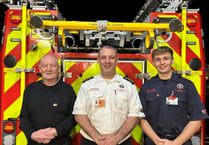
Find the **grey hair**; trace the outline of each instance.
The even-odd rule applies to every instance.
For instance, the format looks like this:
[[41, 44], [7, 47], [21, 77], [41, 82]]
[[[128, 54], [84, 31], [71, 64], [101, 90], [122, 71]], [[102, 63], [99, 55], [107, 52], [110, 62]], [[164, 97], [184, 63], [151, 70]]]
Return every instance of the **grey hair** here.
[[59, 66], [59, 63], [57, 57], [51, 54], [46, 54], [46, 55], [42, 57], [40, 61], [40, 65], [42, 65], [43, 61], [44, 58], [48, 56], [53, 56], [51, 57], [55, 58], [55, 60], [58, 66]]

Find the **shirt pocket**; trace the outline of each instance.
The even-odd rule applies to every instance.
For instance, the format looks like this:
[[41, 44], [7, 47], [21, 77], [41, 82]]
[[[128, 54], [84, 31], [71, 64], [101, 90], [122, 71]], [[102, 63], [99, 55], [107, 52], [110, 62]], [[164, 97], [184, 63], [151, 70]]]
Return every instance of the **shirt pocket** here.
[[87, 111], [90, 113], [95, 113], [99, 111], [100, 110], [104, 110], [101, 108], [104, 108], [106, 104], [106, 101], [103, 95], [102, 94], [97, 92], [98, 93], [90, 93], [90, 94], [87, 100]]
[[176, 93], [176, 96], [178, 96], [178, 106], [180, 110], [184, 115], [188, 117], [189, 114], [188, 109], [188, 101], [186, 93]]
[[189, 117], [188, 106], [188, 100], [186, 94], [187, 93], [184, 93], [174, 92], [174, 94], [178, 99], [178, 105], [171, 105], [167, 108], [169, 108], [169, 110], [174, 118], [175, 119], [179, 120], [179, 117], [180, 119], [183, 123], [187, 122]]
[[127, 114], [129, 110], [129, 101], [130, 97], [127, 92], [128, 91], [123, 91], [125, 92], [117, 92], [115, 103], [115, 104], [120, 111], [124, 114]]
[[146, 99], [146, 108], [144, 108], [144, 112], [145, 112], [147, 116], [151, 116], [153, 114], [159, 114], [159, 111], [162, 107], [163, 106], [165, 105], [165, 99], [167, 99], [160, 94], [158, 93], [149, 93], [149, 95], [147, 95], [145, 99]]
[[[90, 120], [92, 124], [95, 124], [93, 125], [98, 126], [102, 120], [100, 119], [104, 119], [104, 117], [106, 113], [105, 109], [106, 101], [103, 95], [97, 94], [98, 95], [94, 95], [88, 98], [88, 102], [90, 102], [86, 104], [88, 104], [87, 113]], [[103, 103], [105, 104], [100, 104]]]

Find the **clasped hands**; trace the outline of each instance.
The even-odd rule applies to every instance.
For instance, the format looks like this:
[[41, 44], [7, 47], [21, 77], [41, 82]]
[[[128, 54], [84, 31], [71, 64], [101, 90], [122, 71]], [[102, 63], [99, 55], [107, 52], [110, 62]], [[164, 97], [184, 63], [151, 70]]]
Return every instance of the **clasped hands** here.
[[98, 137], [97, 138], [95, 141], [97, 145], [117, 145], [119, 141], [116, 134], [105, 134], [107, 135], [102, 135]]
[[32, 133], [31, 138], [33, 140], [39, 143], [47, 144], [48, 143], [57, 136], [57, 132], [55, 128], [52, 128], [48, 127], [50, 128], [41, 129], [36, 131]]

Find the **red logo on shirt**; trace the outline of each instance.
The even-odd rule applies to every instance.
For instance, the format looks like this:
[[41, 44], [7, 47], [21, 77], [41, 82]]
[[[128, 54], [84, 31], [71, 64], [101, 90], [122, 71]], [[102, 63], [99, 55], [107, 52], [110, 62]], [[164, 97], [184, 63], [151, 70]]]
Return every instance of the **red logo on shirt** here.
[[151, 90], [146, 90], [146, 93], [156, 92], [156, 89], [149, 89]]

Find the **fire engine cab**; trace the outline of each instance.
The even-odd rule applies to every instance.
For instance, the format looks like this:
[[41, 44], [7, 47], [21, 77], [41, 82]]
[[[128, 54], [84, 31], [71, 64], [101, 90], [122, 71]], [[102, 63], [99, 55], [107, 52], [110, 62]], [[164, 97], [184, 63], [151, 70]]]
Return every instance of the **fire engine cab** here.
[[[54, 54], [59, 60], [61, 67], [59, 78], [72, 85], [77, 94], [83, 80], [99, 74], [100, 70], [96, 60], [98, 51], [102, 45], [112, 45], [117, 48], [118, 52], [119, 62], [116, 69], [118, 74], [128, 77], [135, 82], [138, 91], [144, 82], [157, 74], [157, 71], [153, 65], [151, 58], [151, 52], [159, 46], [169, 46], [174, 52], [175, 63], [171, 66], [174, 72], [192, 81], [195, 85], [204, 104], [205, 102], [205, 54], [202, 34], [201, 17], [197, 9], [188, 9], [189, 0], [147, 0], [135, 17], [132, 22], [109, 22], [108, 20], [88, 21], [66, 21], [59, 13], [56, 3], [52, 0], [0, 0], [3, 3], [9, 7], [5, 14], [4, 23], [0, 54], [0, 90], [0, 145], [26, 145], [27, 141], [24, 134], [19, 128], [19, 116], [22, 104], [23, 95], [25, 87], [30, 83], [42, 79], [39, 70], [40, 59], [47, 54]], [[143, 132], [138, 124], [132, 132], [131, 139], [134, 145], [143, 145]], [[193, 145], [204, 145], [205, 129], [205, 123], [202, 121], [201, 129], [192, 138]], [[74, 145], [78, 145], [81, 141], [80, 128], [78, 124], [72, 131], [71, 135]]]

